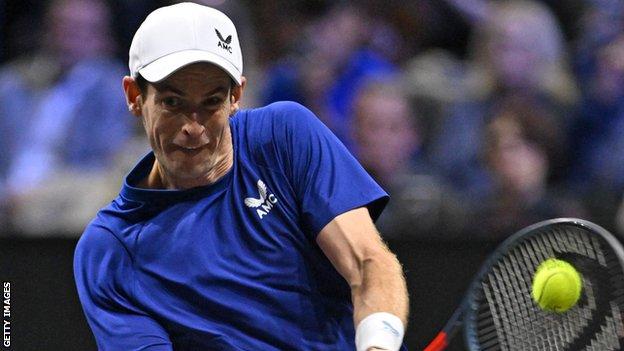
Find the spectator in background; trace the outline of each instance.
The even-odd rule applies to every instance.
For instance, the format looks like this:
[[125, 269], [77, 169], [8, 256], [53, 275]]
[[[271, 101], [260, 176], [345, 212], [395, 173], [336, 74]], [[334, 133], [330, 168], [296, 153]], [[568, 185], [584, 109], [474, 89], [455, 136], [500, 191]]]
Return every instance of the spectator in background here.
[[580, 22], [580, 36], [576, 49], [576, 68], [582, 89], [582, 97], [579, 118], [572, 131], [573, 149], [576, 160], [571, 170], [572, 184], [578, 192], [583, 194], [592, 214], [592, 218], [608, 228], [617, 223], [620, 233], [624, 222], [621, 209], [615, 223], [613, 219], [624, 188], [624, 2], [617, 0], [591, 0], [588, 4]]
[[[455, 75], [461, 77], [470, 77], [466, 90], [452, 103], [444, 108], [442, 120], [434, 126], [430, 152], [432, 159], [452, 181], [455, 187], [464, 191], [477, 202], [491, 185], [479, 162], [479, 152], [482, 146], [480, 136], [495, 103], [503, 96], [527, 96], [556, 111], [556, 116], [565, 116], [556, 122], [563, 129], [569, 122], [567, 117], [574, 108], [577, 94], [575, 84], [568, 69], [565, 43], [556, 19], [545, 5], [533, 1], [517, 0], [518, 1], [488, 2], [484, 17], [474, 29], [470, 53], [471, 61], [464, 66], [465, 73]], [[450, 86], [460, 85], [451, 81]]]
[[579, 119], [573, 131], [580, 166], [574, 169], [575, 180], [585, 186], [598, 186], [621, 190], [624, 186], [624, 145], [622, 141], [624, 117], [624, 4], [620, 1], [592, 1], [593, 6], [589, 7], [583, 18], [582, 24], [583, 28], [577, 51], [576, 66], [582, 89], [582, 102]]
[[[105, 0], [54, 0], [47, 8], [44, 19], [45, 35], [39, 51], [24, 56], [2, 68], [0, 75], [0, 142], [3, 153], [0, 163], [0, 201], [10, 208], [11, 216], [18, 231], [34, 232], [57, 231], [80, 232], [84, 223], [74, 218], [81, 210], [88, 214], [106, 202], [107, 195], [97, 194], [98, 188], [94, 185], [94, 178], [101, 179], [107, 177], [100, 172], [110, 167], [131, 132], [131, 125], [119, 85], [119, 79], [126, 70], [111, 56], [115, 45], [110, 34], [110, 11]], [[69, 187], [73, 192], [62, 191]], [[65, 208], [70, 203], [76, 207]]]
[[501, 2], [491, 2], [488, 15], [483, 23], [478, 24], [471, 42], [474, 68], [482, 71], [484, 82], [482, 95], [499, 93], [518, 92], [534, 97], [555, 108], [565, 108], [574, 104], [577, 97], [576, 86], [570, 71], [566, 45], [559, 23], [547, 6], [539, 2], [527, 0], [513, 0]]
[[462, 222], [465, 217], [458, 199], [443, 183], [433, 170], [421, 151], [422, 134], [417, 116], [414, 112], [399, 80], [394, 75], [366, 80], [362, 85], [354, 97], [353, 114], [351, 127], [359, 161], [375, 179], [387, 189], [392, 197], [391, 201], [377, 223], [383, 236], [400, 240], [421, 239], [444, 240], [456, 237], [462, 228]]
[[511, 98], [500, 101], [492, 110], [492, 115], [484, 130], [483, 162], [493, 181], [494, 187], [485, 200], [481, 202], [477, 208], [476, 222], [484, 228], [483, 233], [492, 238], [502, 238], [526, 226], [546, 219], [558, 217], [585, 217], [586, 213], [579, 202], [560, 190], [552, 177], [553, 173], [563, 161], [566, 150], [565, 131], [559, 127], [557, 116], [548, 107], [533, 99], [521, 98]]
[[[338, 137], [349, 147], [353, 146], [349, 131], [352, 101], [360, 83], [370, 77], [395, 72], [399, 69], [371, 46], [376, 28], [381, 27], [356, 4], [339, 4], [331, 7], [326, 14], [317, 19], [304, 31], [305, 37], [300, 39], [304, 42], [303, 54], [279, 62], [267, 70], [267, 81], [266, 94], [263, 100], [265, 104], [281, 100], [293, 100], [308, 105]], [[384, 35], [394, 38], [387, 27], [384, 27]], [[376, 37], [375, 41], [384, 40]]]

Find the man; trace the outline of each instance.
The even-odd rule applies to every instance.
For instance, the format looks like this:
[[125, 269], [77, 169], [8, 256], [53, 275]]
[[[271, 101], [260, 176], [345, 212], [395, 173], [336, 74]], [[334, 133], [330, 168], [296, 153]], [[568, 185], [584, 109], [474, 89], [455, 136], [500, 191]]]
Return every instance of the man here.
[[234, 25], [224, 14], [208, 7], [185, 3], [154, 10], [137, 31], [130, 49], [130, 75], [122, 80], [129, 108], [144, 124], [152, 150], [128, 175], [118, 197], [89, 224], [76, 249], [74, 268], [79, 295], [88, 320], [101, 350], [354, 350], [399, 350], [407, 317], [408, 298], [400, 264], [383, 244], [372, 223], [387, 201], [387, 196], [311, 112], [294, 103], [277, 103], [260, 109], [238, 110], [247, 80], [242, 76], [242, 57]]

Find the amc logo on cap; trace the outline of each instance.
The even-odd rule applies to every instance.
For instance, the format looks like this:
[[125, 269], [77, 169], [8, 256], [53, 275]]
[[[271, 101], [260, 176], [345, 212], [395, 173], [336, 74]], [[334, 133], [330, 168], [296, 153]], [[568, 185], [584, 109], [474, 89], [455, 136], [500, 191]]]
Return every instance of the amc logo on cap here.
[[230, 35], [226, 38], [224, 39], [221, 33], [215, 28], [215, 31], [219, 39], [218, 46], [222, 48], [230, 53], [232, 53], [232, 49], [230, 45], [232, 40], [232, 35]]

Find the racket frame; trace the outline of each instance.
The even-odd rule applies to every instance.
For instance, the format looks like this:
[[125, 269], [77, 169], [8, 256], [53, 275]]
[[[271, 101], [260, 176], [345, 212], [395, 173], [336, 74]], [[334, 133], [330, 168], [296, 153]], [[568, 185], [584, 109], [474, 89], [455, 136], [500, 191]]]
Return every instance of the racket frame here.
[[423, 351], [441, 351], [446, 349], [459, 330], [463, 327], [464, 331], [464, 341], [469, 350], [478, 351], [475, 333], [473, 329], [466, 326], [466, 318], [473, 317], [477, 306], [473, 306], [475, 303], [477, 293], [480, 289], [481, 282], [491, 269], [511, 248], [519, 243], [524, 237], [533, 234], [536, 230], [541, 230], [554, 225], [570, 225], [579, 227], [600, 236], [612, 249], [618, 258], [624, 272], [624, 248], [617, 238], [605, 229], [596, 224], [586, 220], [575, 218], [556, 218], [539, 222], [524, 228], [507, 238], [489, 255], [473, 278], [466, 293], [457, 309], [454, 312], [443, 328], [436, 336], [426, 347]]

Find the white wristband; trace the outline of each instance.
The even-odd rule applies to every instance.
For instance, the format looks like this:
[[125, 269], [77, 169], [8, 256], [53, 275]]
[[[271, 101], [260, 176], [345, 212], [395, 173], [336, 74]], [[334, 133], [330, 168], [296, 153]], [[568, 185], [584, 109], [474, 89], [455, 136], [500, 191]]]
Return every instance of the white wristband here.
[[355, 342], [357, 351], [365, 351], [372, 347], [375, 347], [391, 351], [398, 351], [402, 344], [404, 333], [404, 327], [402, 321], [396, 316], [392, 314], [384, 312], [378, 312], [369, 315], [362, 320], [357, 327], [356, 331]]

